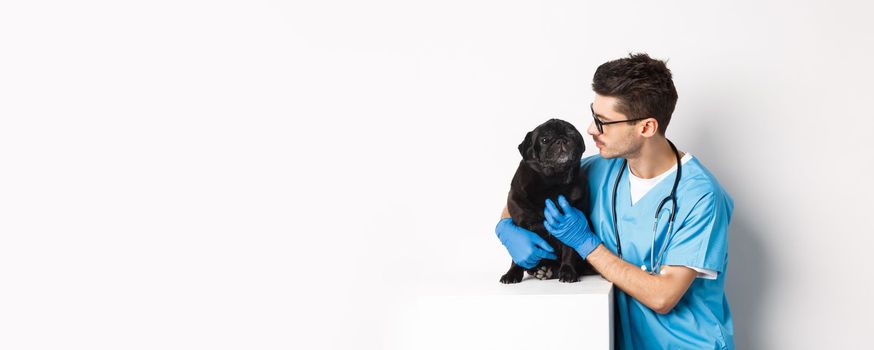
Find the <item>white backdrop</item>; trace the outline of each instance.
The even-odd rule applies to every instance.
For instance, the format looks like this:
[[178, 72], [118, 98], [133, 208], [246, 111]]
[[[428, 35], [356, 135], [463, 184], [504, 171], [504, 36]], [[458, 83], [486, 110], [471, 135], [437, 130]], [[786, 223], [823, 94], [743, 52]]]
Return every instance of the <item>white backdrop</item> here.
[[868, 250], [874, 243], [870, 200], [873, 195], [871, 146], [874, 43], [871, 5], [855, 1], [706, 2], [448, 1], [424, 3], [405, 1], [356, 2], [174, 1], [3, 2], [0, 6], [0, 349], [80, 348], [379, 349], [392, 340], [386, 316], [407, 285], [424, 279], [474, 271], [494, 271], [495, 282], [510, 262], [493, 231], [519, 157], [516, 147], [526, 132], [550, 116], [564, 118], [583, 130], [588, 126], [591, 76], [599, 64], [634, 51], [669, 60], [680, 98], [667, 136], [710, 168], [735, 200], [727, 284], [739, 349], [861, 348], [872, 331]]

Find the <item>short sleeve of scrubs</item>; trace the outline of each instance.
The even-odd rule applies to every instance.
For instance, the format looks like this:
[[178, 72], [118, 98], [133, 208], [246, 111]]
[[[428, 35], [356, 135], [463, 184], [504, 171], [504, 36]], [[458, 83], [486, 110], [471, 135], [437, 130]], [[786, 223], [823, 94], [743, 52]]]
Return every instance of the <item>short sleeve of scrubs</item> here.
[[[680, 205], [691, 206], [686, 210], [678, 209], [681, 215], [685, 213], [683, 221], [675, 223], [680, 225], [669, 242], [663, 265], [681, 265], [712, 270], [720, 273], [724, 273], [727, 262], [727, 235], [732, 206], [731, 200], [720, 191], [716, 190], [700, 194], [695, 201], [681, 201]], [[676, 218], [679, 221], [680, 215]]]

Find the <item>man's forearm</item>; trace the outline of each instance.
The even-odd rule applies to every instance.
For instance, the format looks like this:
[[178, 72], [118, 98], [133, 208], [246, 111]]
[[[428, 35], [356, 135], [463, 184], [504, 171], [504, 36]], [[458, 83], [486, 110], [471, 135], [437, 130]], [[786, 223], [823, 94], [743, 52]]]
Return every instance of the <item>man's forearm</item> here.
[[[634, 298], [656, 312], [662, 314], [670, 312], [686, 291], [696, 276], [698, 272], [683, 266], [662, 266], [658, 275], [652, 275], [633, 265], [621, 259], [608, 250], [604, 245], [600, 243], [586, 258], [595, 269], [605, 278]], [[505, 205], [501, 218], [511, 218], [508, 209]]]
[[689, 278], [688, 271], [683, 271], [681, 267], [663, 266], [661, 274], [651, 275], [640, 268], [629, 263], [619, 258], [601, 244], [587, 257], [587, 261], [605, 278], [634, 298], [656, 312], [662, 314], [670, 312], [685, 292], [691, 280], [687, 283], [683, 281]]

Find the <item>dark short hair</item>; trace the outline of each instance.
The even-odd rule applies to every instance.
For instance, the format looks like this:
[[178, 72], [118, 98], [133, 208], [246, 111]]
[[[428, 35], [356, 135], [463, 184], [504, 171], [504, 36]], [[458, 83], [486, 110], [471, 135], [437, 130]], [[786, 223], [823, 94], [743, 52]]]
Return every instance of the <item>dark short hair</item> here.
[[664, 61], [650, 58], [646, 53], [631, 54], [626, 58], [622, 58], [604, 63], [597, 68], [593, 78], [592, 88], [599, 95], [618, 98], [616, 110], [631, 119], [653, 117], [658, 121], [658, 132], [663, 136], [669, 123], [678, 98], [671, 74]]

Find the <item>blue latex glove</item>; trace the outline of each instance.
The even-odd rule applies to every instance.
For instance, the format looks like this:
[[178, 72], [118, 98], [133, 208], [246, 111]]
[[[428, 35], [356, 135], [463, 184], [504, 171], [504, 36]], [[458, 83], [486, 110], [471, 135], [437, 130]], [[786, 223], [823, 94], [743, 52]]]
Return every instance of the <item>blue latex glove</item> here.
[[510, 254], [513, 261], [518, 265], [526, 269], [530, 269], [538, 265], [541, 259], [557, 259], [553, 249], [545, 240], [533, 232], [518, 226], [513, 223], [511, 218], [505, 218], [500, 220], [495, 229], [497, 235], [501, 242], [506, 248]]
[[550, 199], [546, 199], [546, 207], [544, 211], [545, 220], [544, 224], [548, 232], [562, 242], [576, 250], [584, 259], [602, 242], [594, 233], [589, 226], [588, 221], [584, 213], [577, 209], [571, 206], [564, 196], [560, 195], [558, 199], [558, 204], [561, 208], [561, 212]]

